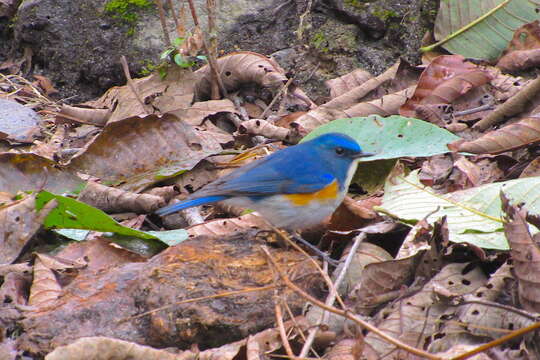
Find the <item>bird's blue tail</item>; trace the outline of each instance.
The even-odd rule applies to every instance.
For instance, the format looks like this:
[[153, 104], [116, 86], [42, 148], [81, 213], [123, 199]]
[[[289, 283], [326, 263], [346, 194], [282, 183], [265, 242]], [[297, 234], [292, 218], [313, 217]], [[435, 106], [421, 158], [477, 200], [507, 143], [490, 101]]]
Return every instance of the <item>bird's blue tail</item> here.
[[202, 205], [225, 200], [229, 196], [207, 196], [205, 197], [189, 200], [184, 201], [167, 206], [159, 209], [155, 211], [156, 214], [162, 216], [170, 214], [181, 210], [200, 205]]

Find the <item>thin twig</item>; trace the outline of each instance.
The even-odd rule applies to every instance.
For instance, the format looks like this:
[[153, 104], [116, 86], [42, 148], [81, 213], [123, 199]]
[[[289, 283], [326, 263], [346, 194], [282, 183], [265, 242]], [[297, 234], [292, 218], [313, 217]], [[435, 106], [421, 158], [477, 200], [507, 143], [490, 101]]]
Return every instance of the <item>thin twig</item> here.
[[307, 300], [307, 301], [328, 311], [344, 317], [354, 322], [360, 326], [372, 332], [378, 336], [399, 348], [413, 354], [433, 360], [441, 360], [443, 358], [413, 347], [403, 342], [388, 335], [380, 330], [376, 327], [353, 314], [345, 308], [344, 310], [329, 306], [310, 295], [293, 283], [278, 265], [272, 257], [268, 249], [264, 246], [261, 246], [263, 251], [280, 276], [285, 285], [300, 296]]
[[473, 128], [479, 130], [484, 130], [502, 121], [506, 118], [518, 113], [522, 111], [527, 102], [531, 101], [537, 97], [540, 92], [540, 76], [539, 76], [528, 84], [516, 94], [510, 98], [505, 102], [497, 107], [496, 109], [474, 125]]
[[130, 75], [129, 69], [126, 57], [123, 54], [121, 57], [121, 63], [127, 82], [128, 86], [134, 95], [136, 99], [139, 103], [141, 107], [144, 114], [148, 114], [145, 106], [137, 91], [134, 83]]
[[[207, 44], [206, 38], [204, 35], [202, 38], [202, 43], [204, 51], [207, 57], [209, 67], [214, 78], [216, 79], [223, 96], [226, 97], [228, 93], [222, 81], [219, 71], [217, 60], [211, 53]], [[192, 16], [195, 26], [199, 27], [199, 22], [193, 0], [188, 0], [189, 5]]]
[[[332, 307], [338, 294], [338, 289], [346, 274], [360, 244], [366, 237], [365, 233], [362, 232], [356, 237], [343, 266], [335, 282], [331, 288], [326, 300], [325, 304]], [[322, 315], [319, 321], [316, 323], [314, 327], [310, 329], [307, 339], [298, 357], [306, 357], [312, 345], [320, 325], [327, 322], [329, 313], [327, 311], [323, 311]]]
[[[304, 255], [315, 267], [322, 275], [325, 282], [330, 289], [333, 285], [331, 280], [328, 275], [312, 257], [297, 244], [288, 237], [284, 231], [277, 228], [272, 225], [273, 224], [268, 223], [272, 230], [278, 234], [288, 244]], [[341, 307], [345, 307], [345, 305], [338, 293], [337, 300]]]
[[[215, 0], [206, 0], [208, 16], [208, 32], [209, 37], [208, 52], [208, 56], [214, 59], [218, 58], [217, 57], [217, 40], [215, 22]], [[220, 98], [219, 91], [218, 78], [212, 73], [211, 86], [211, 99], [216, 100]]]
[[297, 359], [293, 352], [290, 343], [289, 343], [283, 320], [283, 315], [280, 303], [281, 299], [280, 299], [276, 288], [276, 294], [274, 295], [275, 307], [275, 311], [276, 323], [279, 331], [283, 346], [286, 352], [290, 359]]
[[523, 335], [536, 329], [540, 328], [540, 322], [537, 322], [529, 326], [519, 329], [518, 329], [507, 335], [503, 336], [488, 343], [483, 344], [476, 348], [470, 351], [455, 357], [451, 360], [461, 360], [466, 359], [474, 355], [505, 343], [512, 339]]
[[171, 41], [169, 35], [169, 34], [166, 23], [165, 12], [161, 0], [155, 0], [156, 3], [158, 8], [159, 16], [164, 36], [165, 42], [167, 46], [167, 47], [171, 46]]
[[172, 0], [167, 0], [169, 6], [171, 10], [172, 15], [175, 25], [178, 38], [179, 37], [182, 35], [177, 33], [180, 26], [178, 18], [174, 8], [174, 5]]
[[288, 79], [288, 80], [279, 90], [270, 103], [265, 109], [261, 115], [260, 114], [260, 118], [264, 119], [266, 117], [277, 100], [286, 90], [292, 82], [294, 80], [294, 76]]

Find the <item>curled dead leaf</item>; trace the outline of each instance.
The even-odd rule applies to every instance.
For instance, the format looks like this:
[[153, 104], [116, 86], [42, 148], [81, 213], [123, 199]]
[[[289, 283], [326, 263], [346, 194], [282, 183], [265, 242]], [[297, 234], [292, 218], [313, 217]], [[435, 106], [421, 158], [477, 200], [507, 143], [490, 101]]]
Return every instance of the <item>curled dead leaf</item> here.
[[345, 93], [351, 90], [356, 87], [361, 85], [373, 77], [369, 72], [362, 69], [357, 69], [353, 71], [337, 78], [331, 79], [325, 82], [326, 86], [330, 89], [330, 96], [332, 99]]
[[148, 213], [152, 212], [161, 207], [165, 206], [166, 202], [163, 198], [155, 195], [145, 194], [139, 194], [110, 187], [91, 181], [90, 180], [78, 196], [78, 200], [86, 203], [92, 206], [107, 212], [125, 212]]
[[452, 151], [468, 152], [476, 154], [495, 154], [517, 149], [540, 141], [540, 113], [536, 113], [518, 122], [490, 132], [475, 140], [471, 141], [465, 141], [461, 139], [448, 145]]
[[[222, 57], [217, 60], [221, 78], [227, 91], [231, 91], [237, 89], [243, 84], [257, 84], [262, 87], [268, 87], [275, 88], [286, 83], [288, 79], [285, 75], [283, 69], [273, 60], [263, 55], [257, 53], [244, 51], [246, 52], [235, 52]], [[194, 73], [202, 78], [196, 83], [195, 92], [195, 98], [200, 101], [209, 99], [211, 91], [211, 70], [209, 65], [205, 65]]]
[[508, 221], [504, 225], [505, 234], [510, 246], [510, 252], [513, 260], [514, 268], [514, 274], [518, 281], [518, 293], [520, 302], [524, 309], [529, 311], [540, 312], [540, 282], [536, 276], [540, 271], [540, 248], [537, 243], [537, 236], [533, 237], [530, 232], [527, 220], [527, 210], [511, 204], [508, 198], [501, 192], [501, 199], [503, 203], [503, 207]]

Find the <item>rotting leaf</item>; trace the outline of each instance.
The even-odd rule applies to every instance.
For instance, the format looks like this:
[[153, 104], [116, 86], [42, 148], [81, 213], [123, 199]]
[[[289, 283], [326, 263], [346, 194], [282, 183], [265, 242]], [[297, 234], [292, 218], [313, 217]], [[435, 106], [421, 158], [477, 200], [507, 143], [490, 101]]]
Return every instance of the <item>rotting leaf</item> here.
[[20, 191], [29, 191], [41, 189], [45, 189], [57, 193], [72, 193], [77, 191], [83, 186], [85, 182], [76, 176], [73, 172], [58, 165], [54, 162], [46, 158], [30, 153], [19, 154], [13, 153], [0, 153], [0, 191], [7, 192], [14, 194]]
[[419, 81], [413, 96], [400, 108], [399, 112], [402, 116], [415, 117], [417, 112], [415, 110], [418, 105], [439, 104], [449, 104], [453, 101], [473, 88], [480, 86], [486, 83], [491, 79], [491, 75], [486, 71], [471, 63], [466, 61], [464, 57], [459, 55], [442, 55], [433, 60], [424, 71], [420, 77]]
[[518, 281], [518, 292], [520, 303], [526, 311], [540, 312], [540, 281], [538, 281], [538, 275], [540, 272], [540, 248], [537, 243], [538, 239], [538, 235], [532, 236], [526, 219], [528, 215], [526, 208], [521, 208], [511, 204], [502, 191], [501, 193], [502, 203], [508, 221], [504, 224], [505, 234], [510, 246], [510, 252], [514, 266], [514, 274]]
[[30, 195], [23, 199], [0, 207], [0, 264], [6, 264], [11, 263], [17, 259], [30, 240], [41, 227], [44, 221], [50, 212], [55, 206], [55, 202], [51, 202], [44, 207], [40, 213], [35, 211], [36, 200], [34, 195]]
[[523, 70], [540, 65], [540, 21], [536, 19], [536, 21], [526, 24], [516, 30], [512, 39], [504, 55], [498, 60], [497, 67], [498, 67], [506, 71], [512, 71]]
[[161, 118], [155, 115], [151, 115], [142, 118], [138, 117], [129, 118], [109, 124], [103, 130], [92, 142], [87, 145], [82, 153], [74, 157], [68, 165], [69, 169], [99, 177], [105, 184], [117, 184], [124, 183], [120, 187], [125, 190], [139, 192], [150, 185], [192, 169], [195, 165], [208, 156], [221, 152], [222, 148], [214, 133], [207, 131], [200, 131], [173, 115], [165, 115]]
[[254, 214], [247, 214], [237, 218], [219, 219], [206, 222], [202, 224], [193, 226], [188, 229], [189, 236], [192, 237], [203, 235], [216, 236], [224, 236], [232, 233], [251, 229], [266, 230], [271, 230], [271, 228], [267, 222], [261, 216]]
[[108, 90], [100, 99], [85, 103], [85, 105], [100, 109], [106, 109], [113, 111], [107, 123], [110, 123], [137, 116], [141, 116], [154, 113], [156, 108], [162, 114], [174, 109], [189, 108], [193, 99], [193, 88], [199, 76], [190, 71], [181, 68], [175, 65], [169, 68], [166, 79], [162, 80], [159, 74], [156, 73], [147, 77], [133, 80], [133, 84], [139, 96], [144, 104], [142, 106], [129, 86], [114, 87]]
[[[469, 264], [453, 263], [446, 266], [418, 292], [402, 301], [391, 303], [387, 308], [382, 310], [385, 315], [383, 320], [378, 324], [378, 328], [387, 334], [391, 334], [401, 341], [413, 346], [420, 348], [427, 346], [430, 340], [428, 335], [435, 333], [439, 325], [441, 316], [450, 314], [454, 311], [454, 307], [438, 301], [437, 289], [443, 289], [449, 294], [457, 296], [469, 293], [483, 284], [486, 278], [479, 266], [473, 267]], [[373, 347], [379, 356], [396, 351], [395, 345], [388, 343], [373, 333], [369, 333], [365, 338], [366, 343]]]

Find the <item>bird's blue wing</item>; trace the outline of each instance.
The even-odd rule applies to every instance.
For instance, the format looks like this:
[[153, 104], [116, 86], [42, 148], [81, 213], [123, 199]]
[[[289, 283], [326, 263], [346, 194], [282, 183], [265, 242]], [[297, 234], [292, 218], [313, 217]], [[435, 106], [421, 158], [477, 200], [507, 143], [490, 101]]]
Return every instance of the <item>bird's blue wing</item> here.
[[240, 168], [206, 186], [194, 194], [196, 198], [219, 195], [240, 196], [307, 193], [319, 191], [334, 181], [334, 176], [326, 169], [319, 156], [301, 144], [275, 153], [267, 157]]

